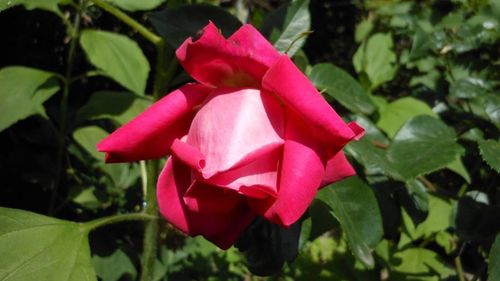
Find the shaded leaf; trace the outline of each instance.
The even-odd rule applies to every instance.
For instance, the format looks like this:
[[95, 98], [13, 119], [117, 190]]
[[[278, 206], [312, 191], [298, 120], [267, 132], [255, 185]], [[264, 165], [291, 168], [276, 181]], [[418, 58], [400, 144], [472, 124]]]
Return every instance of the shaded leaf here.
[[427, 192], [425, 187], [420, 181], [416, 180], [411, 180], [406, 183], [406, 189], [402, 189], [406, 192], [400, 192], [400, 198], [402, 205], [406, 212], [410, 217], [415, 225], [417, 225], [424, 221], [427, 217], [429, 209], [429, 200]]
[[496, 93], [498, 94], [492, 94], [487, 96], [484, 102], [484, 108], [486, 113], [489, 118], [496, 126], [500, 128], [500, 94]]
[[471, 240], [492, 239], [500, 230], [500, 206], [487, 206], [483, 197], [487, 198], [486, 194], [474, 193], [468, 193], [459, 199], [456, 210], [455, 223], [456, 231], [462, 240]]
[[89, 127], [84, 127], [76, 129], [73, 133], [73, 137], [77, 143], [96, 159], [104, 161], [104, 153], [98, 152], [96, 148], [96, 144], [101, 140], [105, 138], [108, 134], [106, 131], [99, 127], [95, 126], [87, 126]]
[[318, 64], [313, 67], [309, 75], [310, 80], [312, 81], [316, 88], [327, 93], [336, 100], [351, 111], [367, 114], [372, 114], [376, 108], [374, 104], [368, 95], [354, 78], [351, 77], [348, 73], [332, 64], [324, 63], [322, 64]]
[[85, 106], [80, 109], [77, 116], [83, 121], [86, 119], [110, 119], [121, 125], [126, 123], [138, 115], [146, 109], [152, 104], [152, 100], [147, 97], [143, 97], [132, 94], [133, 93], [123, 92], [101, 91], [93, 94]]
[[92, 64], [104, 75], [114, 80], [124, 87], [139, 95], [143, 95], [145, 90], [148, 75], [150, 68], [149, 63], [137, 43], [126, 36], [115, 33], [103, 31], [91, 30], [88, 29], [81, 32], [80, 43]]
[[480, 153], [483, 158], [483, 159], [490, 167], [498, 172], [500, 172], [500, 141], [496, 141], [491, 139], [487, 140], [482, 140], [478, 142]]
[[201, 4], [193, 4], [191, 5], [185, 5], [152, 13], [149, 18], [153, 26], [158, 33], [168, 44], [174, 48], [178, 48], [188, 37], [194, 36], [211, 21], [218, 27], [226, 38], [232, 34], [241, 26], [241, 22], [235, 17], [226, 11], [213, 5]]
[[489, 260], [488, 277], [490, 281], [500, 281], [500, 266], [496, 266], [496, 265], [500, 265], [500, 232], [496, 237], [495, 241], [492, 246], [489, 255]]
[[470, 77], [460, 79], [451, 83], [449, 91], [450, 95], [451, 96], [459, 98], [469, 98], [467, 99], [483, 96], [490, 91], [490, 86], [487, 81], [478, 78]]
[[55, 79], [53, 73], [48, 72], [32, 68], [17, 66], [2, 68], [0, 72], [0, 131], [4, 130], [18, 121], [35, 114], [40, 114], [45, 116], [45, 111], [42, 104], [59, 90], [59, 85]]
[[463, 153], [463, 148], [456, 143], [454, 130], [441, 121], [430, 116], [425, 115], [421, 115], [411, 119], [399, 130], [394, 139], [387, 152], [387, 158], [397, 169], [402, 178], [407, 180], [412, 179], [420, 175], [429, 173], [447, 166], [455, 160], [457, 156]]
[[103, 280], [108, 281], [115, 281], [119, 280], [124, 275], [128, 276], [131, 280], [135, 280], [137, 275], [137, 271], [134, 265], [128, 256], [127, 256], [122, 250], [118, 249], [110, 255], [103, 257], [96, 255], [92, 256], [92, 263], [98, 276]]
[[42, 9], [48, 11], [53, 12], [57, 14], [62, 15], [61, 11], [59, 9], [58, 4], [64, 4], [68, 2], [67, 0], [0, 0], [0, 12], [9, 8], [19, 5], [24, 5], [25, 8], [29, 10], [38, 9]]
[[33, 280], [46, 281], [84, 281], [97, 280], [90, 259], [90, 252], [86, 230], [82, 229], [80, 225], [76, 223], [52, 218], [25, 211], [0, 207], [0, 253], [0, 280], [19, 281]]
[[125, 10], [130, 11], [150, 10], [155, 8], [162, 4], [162, 3], [166, 1], [167, 0], [139, 0], [141, 1], [133, 0], [107, 0], [105, 1], [109, 2], [118, 7]]
[[383, 229], [382, 220], [378, 204], [374, 194], [370, 187], [357, 177], [351, 177], [323, 189], [318, 193], [317, 198], [327, 204], [331, 209], [333, 213], [340, 223], [355, 256], [367, 266], [374, 267], [374, 262], [372, 252], [383, 236]]
[[269, 38], [277, 50], [283, 53], [288, 50], [287, 54], [291, 57], [303, 46], [306, 40], [305, 33], [309, 31], [311, 22], [311, 17], [309, 11], [309, 0], [297, 0], [281, 6], [270, 14], [265, 20], [262, 26], [262, 33]]

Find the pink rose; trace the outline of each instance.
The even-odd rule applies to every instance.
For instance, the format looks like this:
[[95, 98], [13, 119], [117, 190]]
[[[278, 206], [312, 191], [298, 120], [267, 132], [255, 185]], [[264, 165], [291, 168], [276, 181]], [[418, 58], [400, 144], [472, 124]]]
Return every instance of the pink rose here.
[[346, 124], [321, 96], [308, 79], [300, 72], [287, 55], [281, 55], [252, 25], [244, 25], [228, 39], [223, 38], [214, 24], [208, 23], [198, 41], [188, 38], [175, 52], [184, 69], [198, 82], [184, 85], [161, 99], [133, 120], [117, 130], [98, 144], [98, 150], [106, 153], [106, 162], [124, 162], [157, 158], [171, 154], [158, 180], [157, 195], [161, 214], [173, 225], [189, 235], [202, 235], [223, 249], [230, 247], [256, 216], [261, 216], [274, 223], [287, 227], [294, 223], [303, 215], [320, 187], [355, 174], [341, 150], [348, 142], [362, 135], [363, 129], [354, 123]]

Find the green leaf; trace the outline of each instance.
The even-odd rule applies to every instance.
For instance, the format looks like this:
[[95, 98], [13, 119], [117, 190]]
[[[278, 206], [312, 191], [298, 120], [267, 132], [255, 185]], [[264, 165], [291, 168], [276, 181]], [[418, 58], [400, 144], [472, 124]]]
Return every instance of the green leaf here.
[[355, 34], [355, 40], [358, 44], [359, 43], [366, 39], [366, 38], [374, 28], [374, 24], [373, 19], [369, 18], [365, 19], [358, 24], [356, 25]]
[[402, 189], [403, 192], [400, 193], [400, 199], [402, 207], [404, 208], [406, 212], [411, 218], [414, 224], [417, 225], [422, 222], [427, 218], [429, 209], [429, 200], [427, 192], [425, 187], [420, 181], [416, 180], [411, 180], [406, 183], [406, 189]]
[[390, 259], [393, 266], [394, 274], [390, 280], [411, 280], [415, 281], [419, 280], [423, 281], [440, 280], [444, 280], [449, 277], [455, 275], [455, 271], [447, 266], [443, 261], [441, 261], [437, 253], [423, 248], [409, 248], [405, 250], [398, 252]]
[[500, 172], [500, 142], [490, 139], [488, 140], [482, 140], [478, 142], [480, 153], [483, 158], [483, 159], [490, 167], [498, 172]]
[[430, 116], [426, 115], [421, 115], [411, 119], [399, 130], [387, 152], [387, 158], [395, 166], [403, 179], [408, 180], [412, 179], [420, 175], [429, 173], [444, 167], [455, 161], [458, 155], [463, 154], [463, 148], [456, 143], [454, 130], [441, 121]]
[[311, 20], [309, 9], [309, 0], [295, 0], [290, 3], [282, 5], [267, 17], [262, 26], [262, 31], [270, 40], [274, 45], [277, 50], [283, 53], [288, 50], [287, 54], [291, 57], [299, 50], [302, 48], [306, 40], [306, 33], [310, 30]]
[[226, 11], [213, 5], [201, 4], [194, 4], [192, 5], [185, 5], [152, 13], [149, 18], [153, 26], [158, 33], [168, 44], [174, 48], [178, 48], [188, 37], [194, 36], [211, 21], [218, 27], [226, 38], [232, 34], [241, 26], [241, 22], [235, 17]]
[[88, 57], [91, 63], [104, 75], [114, 80], [126, 88], [139, 95], [144, 95], [148, 75], [150, 68], [149, 63], [137, 43], [125, 36], [116, 33], [86, 29], [82, 32], [80, 40], [81, 45]]
[[155, 8], [162, 4], [162, 3], [166, 1], [167, 0], [139, 0], [141, 1], [133, 0], [104, 0], [124, 10], [129, 11], [133, 11], [150, 10]]
[[94, 195], [95, 188], [91, 187], [92, 188], [85, 188], [78, 194], [72, 199], [73, 202], [87, 209], [94, 210], [100, 207], [101, 203], [98, 198]]
[[32, 115], [37, 114], [46, 115], [42, 104], [59, 90], [59, 85], [54, 77], [55, 74], [37, 69], [18, 66], [13, 66], [0, 69], [0, 131], [4, 130], [18, 121], [26, 118]]
[[29, 10], [38, 9], [42, 9], [48, 11], [53, 12], [62, 16], [62, 14], [59, 9], [58, 4], [64, 4], [69, 1], [63, 0], [0, 0], [0, 12], [18, 5], [24, 5], [25, 8]]
[[445, 167], [452, 171], [456, 173], [462, 177], [466, 182], [470, 184], [471, 183], [471, 179], [469, 174], [462, 161], [460, 155], [457, 155], [457, 158], [451, 163]]
[[351, 77], [348, 73], [332, 64], [324, 63], [322, 64], [318, 64], [313, 67], [309, 76], [310, 80], [312, 81], [316, 88], [327, 93], [336, 100], [351, 111], [367, 114], [372, 114], [376, 108], [374, 104], [368, 95], [354, 78]]
[[127, 123], [149, 107], [152, 103], [152, 100], [147, 97], [138, 96], [131, 93], [125, 92], [100, 91], [93, 94], [86, 105], [81, 108], [78, 113], [78, 118], [83, 121], [87, 119], [93, 120], [96, 119], [110, 119], [121, 125]]
[[101, 140], [105, 138], [108, 134], [106, 131], [99, 127], [95, 126], [87, 126], [89, 127], [84, 127], [76, 129], [73, 134], [73, 137], [78, 144], [83, 148], [91, 155], [95, 158], [104, 161], [104, 153], [98, 152], [96, 148], [96, 144]]
[[108, 281], [115, 281], [119, 280], [124, 274], [131, 279], [129, 280], [135, 280], [137, 275], [137, 271], [134, 265], [128, 256], [121, 250], [117, 249], [114, 253], [108, 256], [102, 257], [95, 254], [92, 258], [92, 263], [98, 276], [103, 280]]
[[380, 117], [376, 125], [385, 132], [386, 132], [388, 136], [392, 138], [401, 127], [410, 119], [416, 116], [426, 114], [437, 118], [438, 117], [426, 103], [417, 99], [410, 97], [405, 97], [394, 101], [388, 104], [384, 109], [380, 111]]
[[393, 79], [398, 69], [396, 62], [396, 55], [392, 50], [394, 44], [390, 33], [385, 34], [377, 33], [372, 36], [358, 48], [353, 58], [353, 62], [356, 72], [361, 73], [365, 73], [368, 77], [371, 83], [371, 89], [373, 89], [384, 83]]
[[355, 256], [367, 266], [374, 267], [374, 262], [372, 252], [383, 236], [383, 229], [382, 220], [379, 207], [373, 191], [362, 180], [357, 177], [351, 177], [351, 178], [338, 182], [321, 190], [318, 194], [317, 198], [325, 203], [331, 208], [334, 215], [340, 223]]
[[451, 83], [449, 91], [451, 96], [458, 98], [463, 98], [468, 99], [483, 96], [489, 92], [491, 88], [488, 82], [482, 79], [471, 77], [460, 79]]
[[496, 265], [500, 265], [500, 234], [497, 234], [495, 241], [492, 246], [489, 255], [489, 260], [488, 277], [490, 281], [500, 281], [500, 266], [494, 266]]
[[500, 95], [498, 92], [497, 94], [493, 94], [489, 95], [485, 98], [484, 104], [484, 108], [487, 115], [493, 124], [500, 128]]
[[84, 281], [97, 280], [91, 264], [87, 230], [82, 229], [80, 225], [76, 223], [52, 218], [25, 211], [0, 207], [0, 253], [0, 280], [19, 281], [33, 280], [46, 281]]

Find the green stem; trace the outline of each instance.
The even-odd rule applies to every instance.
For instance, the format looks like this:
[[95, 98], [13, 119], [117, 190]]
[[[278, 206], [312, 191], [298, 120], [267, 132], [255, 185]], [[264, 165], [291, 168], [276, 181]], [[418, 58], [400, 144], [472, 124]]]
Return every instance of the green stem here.
[[128, 25], [142, 35], [142, 36], [155, 45], [164, 40], [162, 38], [149, 30], [141, 24], [117, 8], [110, 4], [102, 0], [91, 0], [95, 5], [108, 12], [119, 19], [123, 22]]
[[128, 214], [123, 214], [117, 215], [101, 218], [94, 220], [88, 222], [82, 223], [82, 230], [89, 232], [95, 229], [107, 225], [127, 221], [133, 221], [142, 220], [151, 221], [155, 221], [156, 217], [145, 213], [132, 213]]
[[459, 281], [464, 281], [466, 280], [464, 274], [462, 265], [461, 261], [460, 256], [456, 256], [454, 259], [455, 267], [456, 271]]
[[[153, 279], [154, 269], [154, 265], [157, 253], [159, 233], [159, 220], [153, 220], [145, 223], [143, 242], [143, 247], [141, 281], [148, 281]], [[147, 174], [147, 180], [145, 198], [145, 213], [147, 214], [156, 216], [158, 213], [158, 209], [156, 197], [156, 180], [159, 174], [159, 160], [150, 160], [146, 162]]]
[[63, 91], [60, 103], [59, 124], [59, 140], [55, 167], [56, 173], [56, 177], [53, 183], [51, 196], [49, 206], [49, 215], [52, 215], [54, 211], [57, 199], [58, 191], [61, 180], [62, 169], [65, 150], [65, 142], [67, 126], [66, 121], [68, 99], [72, 77], [73, 63], [75, 58], [76, 50], [76, 45], [78, 40], [80, 28], [81, 16], [82, 10], [78, 9], [75, 16], [73, 25], [69, 35], [71, 39], [68, 52], [67, 61], [67, 66], [65, 76], [63, 80]]

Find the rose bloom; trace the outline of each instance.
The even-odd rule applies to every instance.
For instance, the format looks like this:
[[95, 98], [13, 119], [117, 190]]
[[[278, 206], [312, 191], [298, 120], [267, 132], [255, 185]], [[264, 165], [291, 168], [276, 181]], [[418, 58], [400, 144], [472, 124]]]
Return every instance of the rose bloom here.
[[226, 40], [213, 23], [209, 23], [198, 40], [189, 37], [176, 51], [177, 58], [186, 71], [197, 82], [184, 85], [158, 101], [137, 117], [114, 132], [98, 144], [98, 150], [106, 153], [106, 161], [110, 163], [159, 158], [171, 154], [157, 182], [157, 197], [161, 214], [174, 226], [189, 235], [201, 235], [223, 249], [229, 248], [256, 217], [261, 216], [273, 223], [286, 227], [294, 223], [304, 214], [319, 188], [354, 174], [353, 170], [341, 150], [348, 142], [361, 136], [364, 130], [355, 123], [346, 124], [322, 97], [305, 75], [298, 69], [287, 55], [280, 54], [252, 25], [244, 25]]

